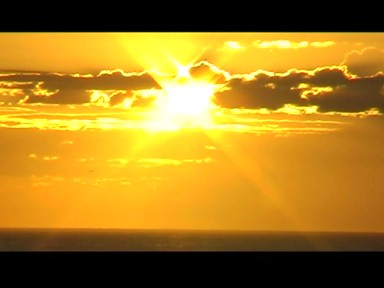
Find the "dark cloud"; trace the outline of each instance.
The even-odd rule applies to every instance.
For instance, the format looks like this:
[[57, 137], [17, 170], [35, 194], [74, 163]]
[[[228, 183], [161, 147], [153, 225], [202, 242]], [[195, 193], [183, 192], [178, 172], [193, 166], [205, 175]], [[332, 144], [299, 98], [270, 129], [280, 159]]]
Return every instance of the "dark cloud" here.
[[4, 103], [8, 104], [15, 105], [21, 100], [25, 97], [26, 92], [24, 90], [20, 89], [14, 89], [0, 88], [0, 103]]
[[41, 88], [49, 90], [64, 89], [100, 90], [135, 90], [155, 88], [160, 89], [160, 87], [156, 81], [152, 77], [149, 73], [133, 73], [127, 74], [119, 70], [117, 71], [107, 72], [101, 73], [96, 76], [84, 76], [49, 73], [26, 73], [22, 74], [0, 75], [0, 82], [28, 82], [37, 83], [42, 82]]
[[133, 102], [132, 101], [131, 107], [147, 107], [151, 106], [155, 103], [156, 99], [156, 97], [143, 97], [137, 96]]
[[150, 96], [144, 97], [139, 95], [135, 95], [133, 92], [129, 91], [124, 91], [126, 92], [119, 92], [112, 95], [109, 100], [109, 104], [110, 106], [114, 106], [122, 104], [126, 101], [125, 100], [129, 99], [130, 103], [129, 107], [148, 107], [152, 106], [155, 102], [157, 98], [156, 96]]
[[305, 104], [304, 99], [300, 98], [300, 93], [294, 90], [290, 90], [289, 86], [283, 83], [280, 85], [275, 85], [277, 81], [273, 79], [258, 81], [257, 77], [252, 80], [245, 80], [241, 78], [235, 78], [230, 80], [226, 86], [229, 90], [224, 91], [216, 94], [217, 103], [221, 106], [228, 108], [266, 108], [275, 110], [283, 106], [287, 103], [299, 105]]
[[224, 83], [226, 80], [226, 72], [219, 69], [215, 66], [206, 61], [202, 61], [200, 62], [195, 64], [191, 67], [189, 71], [191, 76], [195, 79], [200, 79], [205, 80], [212, 83], [219, 84]]
[[250, 79], [245, 76], [238, 76], [229, 80], [222, 90], [215, 95], [217, 104], [223, 107], [230, 108], [264, 108], [275, 110], [289, 104], [300, 106], [308, 106], [317, 105], [320, 112], [336, 111], [337, 112], [358, 112], [373, 108], [377, 108], [384, 113], [384, 98], [382, 94], [384, 83], [384, 75], [379, 75], [368, 77], [361, 77], [353, 78], [341, 67], [327, 67], [310, 71], [302, 71], [292, 70], [283, 74], [269, 74], [265, 72], [254, 73]]
[[110, 106], [115, 106], [121, 104], [127, 99], [129, 99], [133, 97], [133, 93], [130, 91], [126, 91], [122, 92], [116, 93], [110, 97], [109, 102]]
[[25, 98], [25, 94], [26, 95], [31, 91], [35, 89], [37, 84], [30, 82], [8, 82], [4, 81], [3, 83], [0, 79], [0, 103], [15, 105], [21, 100]]
[[82, 104], [90, 102], [90, 93], [86, 91], [78, 89], [62, 89], [49, 96], [40, 95], [36, 95], [32, 94], [27, 96], [22, 103], [29, 104], [36, 103], [59, 104]]
[[331, 68], [327, 68], [317, 69], [312, 77], [307, 77], [306, 82], [307, 82], [312, 85], [318, 87], [323, 87], [334, 86], [343, 85], [347, 84], [350, 80], [350, 76], [346, 73], [346, 71], [339, 67], [329, 67]]
[[274, 110], [282, 107], [286, 104], [292, 104], [300, 106], [306, 105], [307, 101], [301, 97], [301, 91], [293, 88], [309, 81], [312, 76], [307, 72], [294, 70], [290, 70], [289, 72], [282, 75], [270, 73], [263, 71], [255, 73], [254, 72], [251, 78], [249, 75], [237, 76], [228, 81], [228, 82], [222, 90], [222, 92], [215, 94], [218, 105], [228, 108], [252, 108], [256, 109], [265, 108]]
[[[81, 104], [90, 102], [90, 90], [124, 90], [128, 91], [146, 89], [160, 89], [159, 84], [154, 80], [150, 74], [146, 73], [132, 73], [128, 74], [118, 70], [119, 71], [103, 72], [96, 76], [88, 75], [89, 76], [59, 74], [53, 73], [20, 73], [4, 74], [0, 75], [1, 88], [8, 89], [22, 88], [25, 95], [29, 97], [23, 103], [40, 103], [63, 104]], [[118, 97], [113, 100], [118, 103]]]
[[384, 72], [384, 51], [374, 47], [369, 47], [361, 50], [354, 50], [346, 54], [346, 55], [342, 64], [347, 66], [349, 71], [354, 74], [361, 76], [368, 76], [373, 75], [379, 72]]
[[349, 80], [346, 85], [340, 85], [336, 87], [331, 91], [322, 93], [314, 94], [309, 97], [309, 103], [319, 106], [319, 112], [337, 111], [344, 112], [356, 112], [365, 111], [376, 107], [380, 112], [384, 112], [384, 98], [382, 94], [382, 90], [384, 86], [384, 75], [379, 75], [376, 77], [362, 78]]

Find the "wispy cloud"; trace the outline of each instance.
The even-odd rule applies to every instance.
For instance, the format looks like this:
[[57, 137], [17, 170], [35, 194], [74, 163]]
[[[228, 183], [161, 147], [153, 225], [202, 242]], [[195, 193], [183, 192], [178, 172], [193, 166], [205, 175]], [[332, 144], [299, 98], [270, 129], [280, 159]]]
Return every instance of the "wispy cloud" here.
[[127, 159], [121, 158], [112, 158], [114, 159], [110, 159], [109, 158], [108, 163], [110, 167], [114, 167], [121, 168], [126, 166], [129, 161]]
[[132, 184], [131, 180], [126, 177], [65, 177], [54, 175], [45, 174], [41, 176], [31, 175], [29, 178], [30, 182], [30, 186], [36, 188], [42, 188], [51, 187], [57, 185], [73, 184], [77, 185], [94, 186], [104, 185], [108, 184], [124, 186], [131, 186]]
[[217, 147], [212, 145], [208, 145], [204, 147], [208, 150], [217, 150]]
[[55, 161], [59, 159], [59, 157], [57, 156], [39, 156], [34, 153], [28, 155], [28, 158], [36, 160], [49, 161]]
[[189, 163], [192, 164], [198, 164], [211, 163], [215, 162], [214, 159], [207, 157], [209, 158], [197, 159], [179, 159], [159, 158], [145, 158], [137, 160], [136, 163], [138, 166], [145, 167], [167, 166], [176, 166]]
[[255, 47], [263, 49], [269, 49], [273, 48], [282, 49], [298, 49], [310, 47], [322, 48], [329, 47], [335, 44], [333, 41], [315, 42], [311, 42], [305, 41], [297, 42], [286, 40], [281, 40], [267, 41], [257, 40], [252, 43]]
[[312, 42], [308, 45], [315, 47], [321, 48], [328, 47], [335, 45], [335, 42], [331, 41], [319, 42], [315, 41], [317, 42]]
[[38, 188], [43, 187], [48, 187], [52, 186], [56, 184], [59, 184], [65, 181], [66, 180], [64, 177], [53, 175], [46, 175], [40, 176], [32, 175], [30, 176], [31, 186], [34, 187]]
[[94, 161], [94, 157], [88, 157], [90, 158], [84, 157], [83, 158], [79, 158], [78, 161], [81, 162], [85, 162]]
[[235, 41], [226, 41], [223, 46], [218, 50], [226, 50], [239, 51], [244, 50], [247, 48], [240, 43], [241, 42]]
[[54, 161], [59, 159], [59, 157], [57, 156], [45, 156], [41, 159], [44, 161]]

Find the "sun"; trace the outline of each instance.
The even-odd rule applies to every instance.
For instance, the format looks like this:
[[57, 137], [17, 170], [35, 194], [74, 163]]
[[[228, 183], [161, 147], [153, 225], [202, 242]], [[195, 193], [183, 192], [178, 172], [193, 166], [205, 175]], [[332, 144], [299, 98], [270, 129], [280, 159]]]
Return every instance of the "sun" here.
[[206, 81], [193, 79], [189, 72], [189, 66], [183, 66], [179, 65], [177, 75], [174, 79], [162, 83], [162, 87], [164, 90], [164, 96], [160, 102], [159, 109], [163, 117], [175, 124], [181, 126], [203, 126], [209, 124], [210, 120], [210, 111], [214, 106], [212, 100], [214, 93], [215, 85]]
[[208, 112], [212, 106], [211, 99], [214, 91], [212, 84], [201, 82], [203, 83], [196, 82], [192, 80], [185, 83], [174, 83], [165, 88], [166, 94], [163, 108], [167, 113], [175, 115], [196, 116], [202, 115]]

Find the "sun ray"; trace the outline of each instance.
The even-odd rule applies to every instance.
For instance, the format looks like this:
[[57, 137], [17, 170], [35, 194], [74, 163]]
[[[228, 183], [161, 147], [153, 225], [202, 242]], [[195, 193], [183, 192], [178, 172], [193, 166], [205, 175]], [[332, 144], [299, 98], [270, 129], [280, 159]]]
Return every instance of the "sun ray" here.
[[287, 219], [294, 230], [302, 231], [309, 227], [305, 220], [296, 213], [289, 200], [280, 192], [278, 187], [271, 181], [270, 177], [266, 171], [262, 171], [261, 166], [256, 163], [245, 153], [242, 151], [246, 151], [235, 142], [232, 138], [218, 130], [204, 130], [204, 133], [228, 156], [238, 169], [242, 172], [244, 176], [252, 182], [256, 189], [260, 191], [266, 199], [272, 203]]

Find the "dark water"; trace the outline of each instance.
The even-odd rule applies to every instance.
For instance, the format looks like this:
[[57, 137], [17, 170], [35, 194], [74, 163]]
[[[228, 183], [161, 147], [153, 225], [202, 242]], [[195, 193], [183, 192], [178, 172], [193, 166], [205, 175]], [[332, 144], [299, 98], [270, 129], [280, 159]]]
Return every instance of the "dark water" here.
[[258, 232], [196, 231], [173, 231], [151, 230], [108, 230], [66, 229], [59, 230], [47, 229], [0, 229], [0, 251], [384, 251], [384, 234], [366, 233], [320, 233]]

